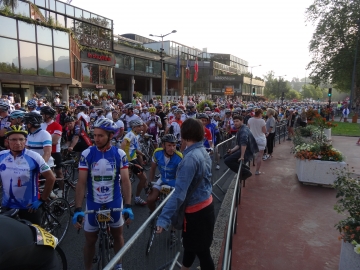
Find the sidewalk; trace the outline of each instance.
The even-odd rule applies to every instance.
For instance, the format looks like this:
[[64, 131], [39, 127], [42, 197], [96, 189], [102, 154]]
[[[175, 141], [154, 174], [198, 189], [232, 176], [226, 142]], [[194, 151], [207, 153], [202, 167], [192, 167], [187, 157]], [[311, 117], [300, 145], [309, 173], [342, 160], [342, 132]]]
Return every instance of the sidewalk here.
[[[338, 269], [339, 258], [341, 243], [338, 239], [339, 234], [334, 225], [342, 218], [333, 209], [336, 199], [336, 191], [330, 188], [303, 185], [298, 182], [295, 172], [295, 159], [290, 152], [291, 142], [287, 141], [275, 146], [273, 158], [262, 163], [260, 171], [265, 173], [258, 176], [254, 175], [246, 181], [246, 186], [242, 191], [242, 197], [238, 212], [237, 225], [237, 233], [233, 238], [232, 269], [241, 270], [256, 270], [260, 269], [273, 270], [333, 270]], [[333, 145], [347, 156], [347, 161], [360, 172], [360, 161], [359, 154], [360, 146], [356, 146], [353, 138], [333, 136]], [[252, 167], [253, 174], [256, 168]]]

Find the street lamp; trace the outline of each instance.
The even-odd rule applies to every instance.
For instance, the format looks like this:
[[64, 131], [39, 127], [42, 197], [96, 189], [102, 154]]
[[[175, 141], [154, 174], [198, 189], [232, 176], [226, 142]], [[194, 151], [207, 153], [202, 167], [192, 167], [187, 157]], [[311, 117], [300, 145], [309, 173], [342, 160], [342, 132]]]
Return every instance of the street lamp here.
[[356, 23], [358, 27], [357, 37], [356, 46], [354, 62], [352, 78], [351, 90], [350, 95], [350, 106], [349, 108], [350, 110], [353, 105], [353, 99], [355, 83], [356, 73], [356, 68], [358, 48], [359, 43], [360, 27], [360, 19], [358, 19]]
[[164, 52], [163, 43], [163, 38], [173, 33], [175, 33], [178, 31], [174, 30], [169, 33], [164, 35], [155, 35], [151, 34], [148, 36], [156, 37], [160, 37], [162, 41], [161, 42], [160, 56], [161, 70], [161, 101], [162, 101], [164, 90], [165, 87], [163, 81], [164, 77], [163, 72], [164, 74], [164, 67], [163, 50]]
[[[250, 67], [251, 71], [251, 76], [250, 89], [250, 93], [252, 90], [252, 81], [253, 75], [252, 70], [253, 68], [261, 66], [261, 63], [260, 65], [254, 66], [252, 66]], [[254, 97], [255, 99], [255, 96]]]
[[[288, 75], [279, 75], [281, 76], [276, 76], [274, 77], [279, 77], [278, 82], [278, 94], [280, 94], [280, 81], [281, 77], [284, 77]], [[284, 96], [282, 94], [281, 99], [281, 105], [283, 105]]]

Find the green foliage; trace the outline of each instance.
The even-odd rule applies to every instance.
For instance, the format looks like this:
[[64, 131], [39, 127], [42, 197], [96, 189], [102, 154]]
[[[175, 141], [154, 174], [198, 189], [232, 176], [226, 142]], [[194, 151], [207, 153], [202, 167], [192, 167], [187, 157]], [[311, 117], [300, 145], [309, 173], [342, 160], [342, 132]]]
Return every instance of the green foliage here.
[[135, 98], [137, 98], [142, 99], [143, 95], [142, 93], [135, 91], [134, 92]]
[[335, 130], [334, 128], [332, 131], [332, 135], [335, 136], [354, 136], [358, 137], [360, 133], [360, 124], [356, 123], [351, 123], [337, 122], [338, 125]]
[[[316, 25], [316, 29], [309, 47], [312, 54], [312, 60], [307, 66], [311, 71], [310, 75], [315, 85], [319, 85], [323, 82], [330, 83], [339, 90], [349, 92], [351, 86], [353, 66], [358, 30], [356, 22], [360, 17], [360, 8], [359, 1], [318, 0], [317, 0], [306, 10], [307, 21]], [[360, 87], [360, 61], [357, 61], [357, 69], [356, 82], [357, 96], [359, 96]]]
[[338, 176], [334, 183], [334, 187], [337, 192], [336, 197], [338, 200], [333, 208], [338, 212], [347, 215], [346, 218], [338, 222], [335, 226], [340, 233], [341, 234], [339, 238], [347, 242], [351, 243], [355, 245], [360, 243], [360, 178], [354, 176], [354, 170], [348, 166], [344, 169], [336, 169], [331, 172]]
[[311, 84], [306, 84], [308, 85], [304, 85], [303, 88], [302, 94], [303, 98], [311, 98], [315, 100], [319, 99], [323, 99], [324, 94], [325, 90], [326, 89], [322, 89], [319, 87], [317, 87]]
[[301, 100], [301, 94], [297, 91], [293, 89], [290, 89], [288, 93], [285, 94], [285, 98], [289, 100], [298, 99], [296, 100]]
[[214, 104], [215, 103], [211, 100], [203, 100], [205, 101], [201, 101], [197, 106], [198, 113], [199, 112], [203, 112], [205, 107], [205, 104], [208, 104], [208, 107], [212, 108]]
[[122, 96], [119, 92], [116, 97], [117, 97], [117, 100], [122, 100]]
[[10, 64], [4, 62], [0, 62], [0, 71], [7, 73], [19, 73], [19, 67], [17, 67], [13, 64], [14, 63]]
[[279, 99], [281, 96], [284, 91], [285, 95], [290, 91], [291, 87], [289, 82], [284, 80], [284, 78], [275, 76], [275, 75], [274, 71], [269, 71], [267, 75], [264, 76], [266, 81], [265, 83], [264, 94], [266, 98], [271, 99]]

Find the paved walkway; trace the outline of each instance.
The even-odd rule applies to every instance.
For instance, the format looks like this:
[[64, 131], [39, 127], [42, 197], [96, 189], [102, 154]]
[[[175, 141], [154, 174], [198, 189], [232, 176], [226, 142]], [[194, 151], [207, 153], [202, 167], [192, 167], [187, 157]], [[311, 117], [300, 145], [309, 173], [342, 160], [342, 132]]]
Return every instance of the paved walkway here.
[[[333, 270], [338, 269], [339, 258], [341, 243], [338, 239], [339, 234], [333, 226], [342, 218], [332, 209], [336, 201], [334, 189], [322, 187], [303, 185], [298, 182], [295, 172], [295, 159], [290, 152], [291, 142], [287, 141], [275, 146], [273, 158], [262, 163], [261, 171], [263, 174], [258, 176], [254, 175], [246, 181], [246, 186], [242, 192], [241, 204], [238, 211], [237, 232], [233, 239], [233, 250], [232, 269], [241, 270], [256, 270], [260, 269], [273, 270]], [[356, 139], [352, 138], [333, 136], [333, 145], [347, 156], [347, 162], [360, 173], [360, 146], [355, 145]], [[255, 171], [254, 166], [251, 171]]]

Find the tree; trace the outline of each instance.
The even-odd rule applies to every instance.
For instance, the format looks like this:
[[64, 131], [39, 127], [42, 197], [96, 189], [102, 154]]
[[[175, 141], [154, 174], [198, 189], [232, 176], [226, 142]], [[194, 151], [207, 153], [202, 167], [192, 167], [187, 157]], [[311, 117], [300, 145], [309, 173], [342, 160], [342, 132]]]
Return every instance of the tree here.
[[[342, 1], [334, 0], [315, 0], [313, 4], [306, 10], [307, 21], [316, 24], [316, 29], [309, 47], [312, 54], [312, 60], [308, 65], [308, 69], [311, 69], [310, 77], [312, 78], [315, 85], [319, 85], [322, 83], [329, 83], [340, 91], [349, 92], [351, 87], [355, 51], [358, 31], [356, 22], [360, 17], [360, 8], [359, 1], [354, 1], [346, 0]], [[360, 93], [360, 61], [357, 61], [357, 70], [355, 82], [355, 96], [359, 99]]]
[[285, 99], [292, 100], [294, 99], [301, 100], [301, 94], [297, 91], [293, 89], [290, 89], [288, 93], [285, 95]]
[[282, 92], [287, 93], [288, 93], [291, 88], [290, 83], [286, 81], [282, 78], [278, 78], [274, 75], [274, 71], [271, 71], [267, 73], [269, 74], [264, 75], [265, 81], [264, 95], [269, 99], [280, 99]]
[[315, 100], [319, 99], [323, 99], [323, 89], [322, 89], [311, 84], [306, 84], [308, 85], [304, 85], [303, 88], [302, 94], [303, 98], [311, 98]]
[[10, 7], [13, 12], [14, 10], [18, 5], [18, 1], [16, 0], [0, 0], [0, 6], [8, 6]]

